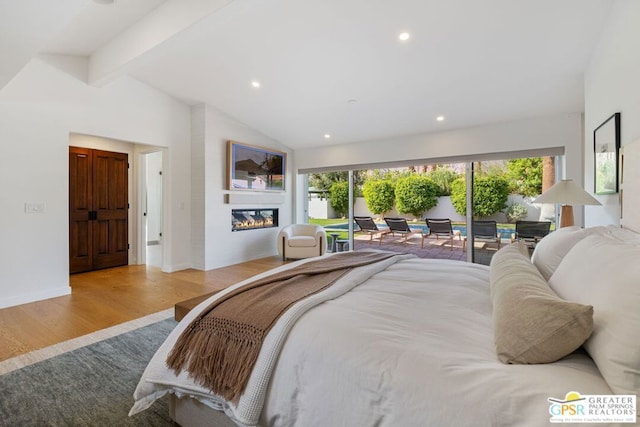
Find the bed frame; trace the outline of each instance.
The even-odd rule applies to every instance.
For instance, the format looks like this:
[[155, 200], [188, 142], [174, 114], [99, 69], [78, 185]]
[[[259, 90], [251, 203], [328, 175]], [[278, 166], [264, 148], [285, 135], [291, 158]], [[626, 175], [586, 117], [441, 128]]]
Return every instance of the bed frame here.
[[213, 409], [192, 398], [179, 398], [171, 393], [169, 403], [169, 413], [171, 418], [180, 426], [197, 427], [238, 427], [235, 423], [222, 412]]

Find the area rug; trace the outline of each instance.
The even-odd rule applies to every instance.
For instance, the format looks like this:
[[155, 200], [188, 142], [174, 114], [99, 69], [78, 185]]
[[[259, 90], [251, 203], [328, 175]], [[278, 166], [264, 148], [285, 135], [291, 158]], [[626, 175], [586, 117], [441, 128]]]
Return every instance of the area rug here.
[[177, 323], [171, 317], [174, 310], [167, 310], [150, 316], [5, 361], [0, 363], [0, 426], [172, 426], [166, 397], [136, 416], [127, 417], [133, 402], [132, 396], [143, 370], [157, 349]]

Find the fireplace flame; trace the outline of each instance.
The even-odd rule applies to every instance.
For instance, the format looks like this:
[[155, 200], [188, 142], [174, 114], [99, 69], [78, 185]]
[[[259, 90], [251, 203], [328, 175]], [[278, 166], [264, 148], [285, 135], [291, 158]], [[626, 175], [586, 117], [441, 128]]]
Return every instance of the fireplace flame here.
[[243, 211], [237, 210], [232, 210], [232, 231], [246, 230], [273, 227], [278, 225], [274, 223], [274, 217], [268, 214], [274, 212], [269, 209], [265, 215], [265, 211], [258, 212], [254, 210]]

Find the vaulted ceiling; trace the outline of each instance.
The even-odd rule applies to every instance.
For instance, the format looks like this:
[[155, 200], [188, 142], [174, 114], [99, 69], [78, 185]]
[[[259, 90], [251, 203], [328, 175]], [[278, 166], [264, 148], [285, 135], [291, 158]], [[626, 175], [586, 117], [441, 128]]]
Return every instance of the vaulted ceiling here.
[[[215, 0], [114, 0], [110, 5], [108, 0], [0, 0], [0, 92], [33, 57], [50, 58], [54, 55], [71, 55], [87, 62], [86, 83], [100, 87], [127, 75], [191, 104], [206, 103], [292, 148], [351, 142], [438, 131], [583, 110], [583, 75], [613, 3], [608, 0]], [[398, 39], [403, 31], [409, 34], [408, 41]]]

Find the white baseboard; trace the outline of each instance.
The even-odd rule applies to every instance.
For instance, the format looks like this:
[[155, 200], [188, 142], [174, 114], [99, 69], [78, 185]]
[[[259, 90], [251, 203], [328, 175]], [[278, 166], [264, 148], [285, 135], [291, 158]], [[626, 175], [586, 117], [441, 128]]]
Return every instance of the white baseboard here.
[[8, 298], [4, 298], [0, 299], [0, 309], [14, 306], [33, 302], [57, 297], [71, 294], [71, 286], [64, 286], [43, 291], [13, 296]]
[[171, 273], [191, 268], [193, 268], [191, 264], [185, 263], [181, 264], [173, 265], [163, 265], [162, 270], [163, 272], [167, 273]]

